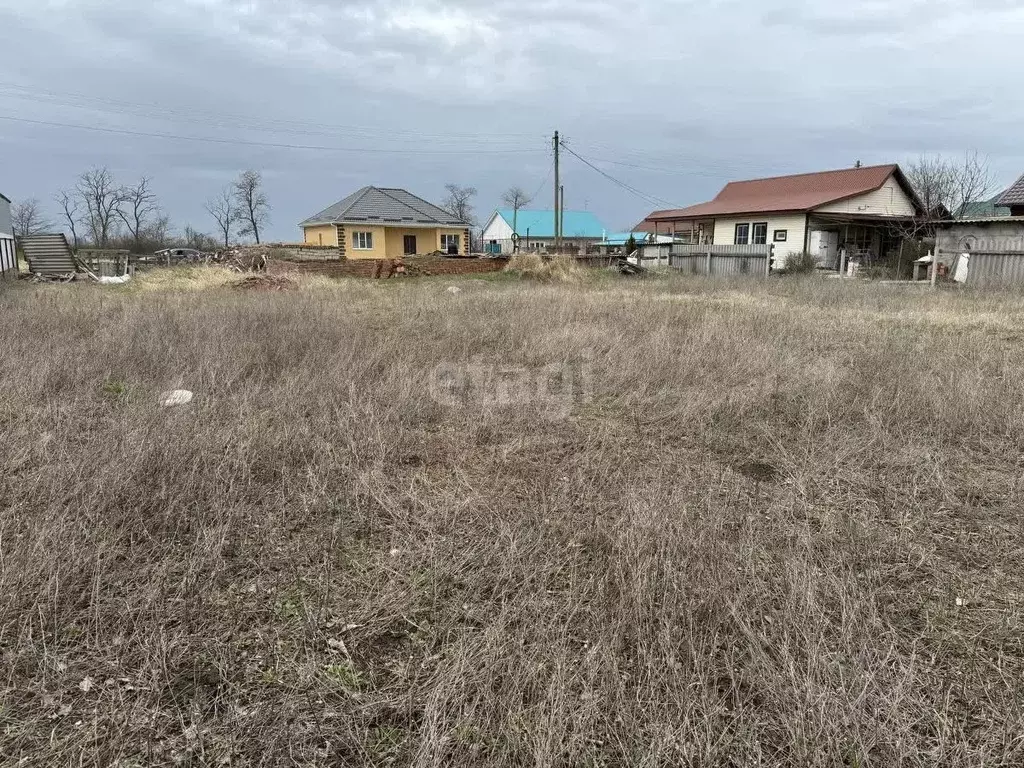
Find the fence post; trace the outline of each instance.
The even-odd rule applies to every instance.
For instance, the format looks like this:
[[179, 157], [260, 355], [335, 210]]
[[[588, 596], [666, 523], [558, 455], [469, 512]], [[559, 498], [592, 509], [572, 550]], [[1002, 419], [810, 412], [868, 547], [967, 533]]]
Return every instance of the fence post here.
[[937, 286], [937, 280], [939, 265], [939, 259], [940, 251], [936, 242], [936, 246], [933, 252], [931, 280], [931, 285], [933, 288]]
[[706, 275], [711, 277], [712, 271], [712, 249], [709, 243], [706, 258]]
[[768, 245], [766, 257], [765, 277], [770, 277], [771, 270], [771, 266], [774, 250], [774, 243]]

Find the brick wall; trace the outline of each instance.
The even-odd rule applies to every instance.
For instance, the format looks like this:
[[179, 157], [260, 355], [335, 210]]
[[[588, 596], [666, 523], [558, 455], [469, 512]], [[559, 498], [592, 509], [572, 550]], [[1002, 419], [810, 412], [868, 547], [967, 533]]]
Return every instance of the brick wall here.
[[259, 246], [246, 246], [238, 250], [257, 250], [262, 253], [267, 253], [274, 259], [327, 261], [337, 260], [341, 258], [340, 248], [332, 246], [322, 246], [306, 244], [277, 244], [271, 243]]
[[506, 259], [447, 258], [428, 256], [418, 256], [401, 259], [366, 259], [329, 262], [315, 261], [271, 261], [270, 268], [271, 273], [294, 272], [337, 278], [375, 278], [379, 279], [402, 275], [404, 269], [404, 276], [434, 276], [483, 274], [501, 271], [508, 263]]

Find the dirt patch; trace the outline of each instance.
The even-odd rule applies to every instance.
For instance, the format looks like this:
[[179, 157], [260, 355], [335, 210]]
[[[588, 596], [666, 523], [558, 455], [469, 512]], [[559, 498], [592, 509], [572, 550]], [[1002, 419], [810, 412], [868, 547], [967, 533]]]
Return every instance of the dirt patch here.
[[279, 275], [256, 274], [258, 275], [250, 275], [234, 283], [232, 287], [238, 290], [265, 291], [288, 291], [295, 290], [299, 287], [296, 282], [290, 278]]

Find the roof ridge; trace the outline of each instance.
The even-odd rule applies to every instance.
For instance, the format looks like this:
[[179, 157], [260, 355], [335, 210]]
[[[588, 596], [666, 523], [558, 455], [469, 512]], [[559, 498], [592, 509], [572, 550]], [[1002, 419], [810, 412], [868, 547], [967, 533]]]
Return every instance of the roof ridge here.
[[[446, 224], [435, 215], [428, 213], [409, 203], [401, 200], [388, 192], [393, 191], [401, 191], [420, 202], [432, 205], [427, 201], [417, 196], [405, 189], [399, 188], [377, 188], [377, 190], [388, 197], [401, 205], [405, 205], [423, 215], [440, 224]], [[439, 210], [445, 210], [438, 207]], [[453, 214], [451, 218], [455, 218]]]
[[781, 175], [738, 180], [727, 182], [726, 186], [733, 184], [738, 184], [755, 182], [760, 181], [773, 181], [781, 179], [798, 178], [812, 176], [819, 176], [831, 173], [838, 173], [869, 170], [875, 170], [883, 168], [890, 168], [894, 170], [899, 167], [897, 163], [889, 163], [866, 166], [847, 168], [842, 168], [811, 172], [806, 172], [794, 174], [783, 174]]

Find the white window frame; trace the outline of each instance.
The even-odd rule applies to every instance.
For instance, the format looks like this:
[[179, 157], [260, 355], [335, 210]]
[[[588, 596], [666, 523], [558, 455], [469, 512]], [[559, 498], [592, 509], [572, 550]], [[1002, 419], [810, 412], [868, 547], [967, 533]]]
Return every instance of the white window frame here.
[[[769, 222], [755, 222], [751, 224], [750, 237], [750, 244], [757, 245], [764, 245], [768, 244]], [[757, 237], [756, 233], [758, 228], [763, 228], [764, 238], [763, 242], [757, 242]]]
[[354, 250], [373, 250], [373, 232], [363, 231], [352, 231], [352, 246]]
[[440, 234], [440, 249], [442, 253], [448, 253], [449, 242], [445, 241], [454, 238], [456, 249], [458, 252], [460, 249], [461, 236], [457, 234]]

